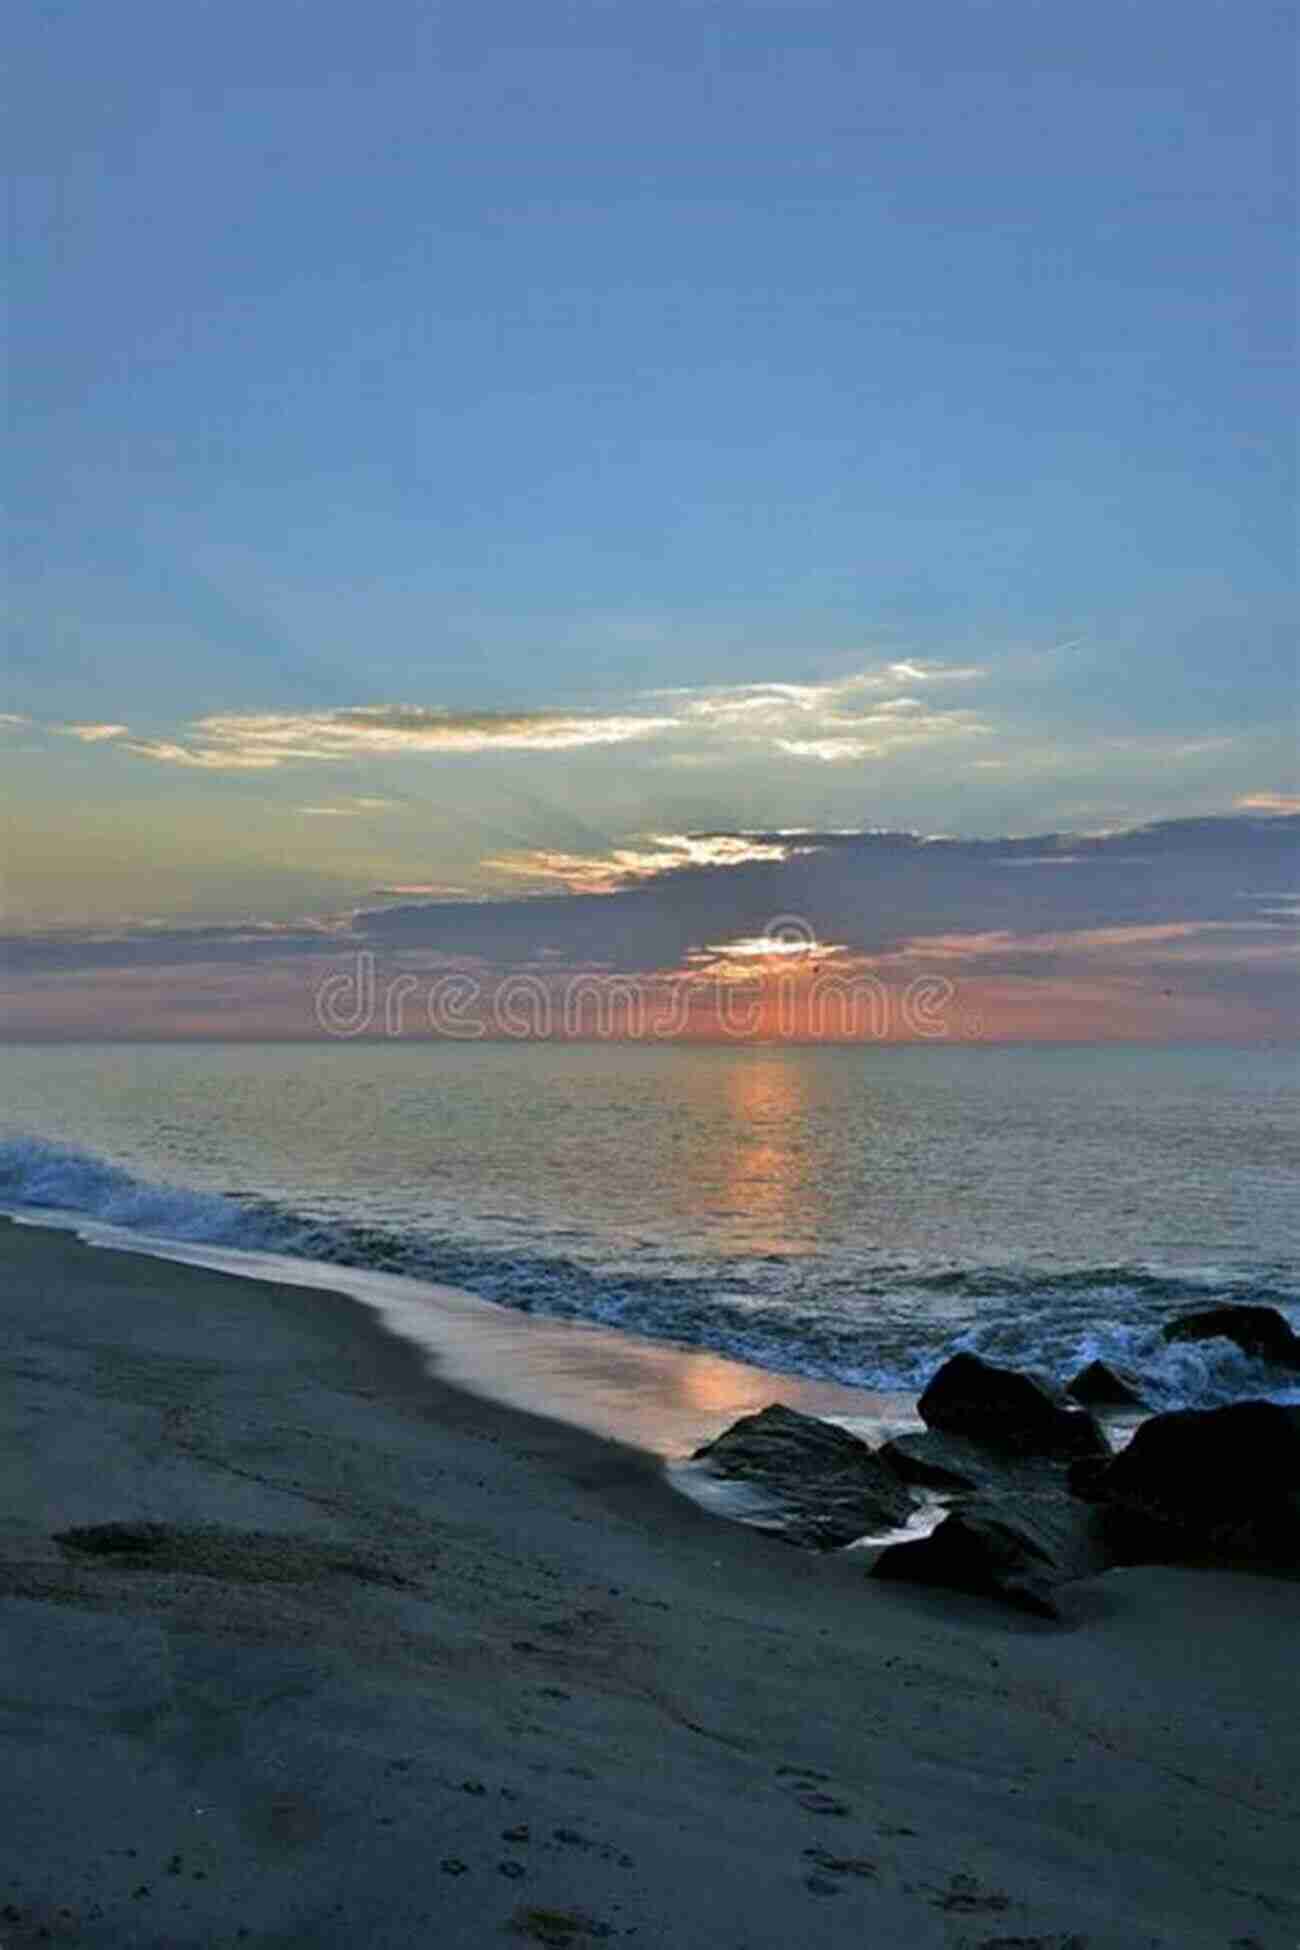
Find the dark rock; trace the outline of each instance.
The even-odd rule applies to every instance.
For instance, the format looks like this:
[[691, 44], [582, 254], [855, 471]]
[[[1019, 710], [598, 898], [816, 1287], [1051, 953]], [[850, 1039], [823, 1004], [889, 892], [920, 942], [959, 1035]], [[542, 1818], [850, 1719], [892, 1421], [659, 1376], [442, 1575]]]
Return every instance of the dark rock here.
[[1099, 1496], [1111, 1458], [1107, 1457], [1087, 1457], [1077, 1459], [1069, 1465], [1066, 1480], [1066, 1486], [1072, 1495], [1091, 1501]]
[[819, 1549], [834, 1549], [865, 1535], [901, 1528], [919, 1502], [867, 1443], [840, 1427], [776, 1403], [741, 1420], [695, 1453], [695, 1459], [719, 1477], [744, 1482], [772, 1498], [778, 1514], [772, 1528], [786, 1540]]
[[1067, 1385], [1066, 1392], [1072, 1399], [1088, 1407], [1144, 1409], [1149, 1405], [1143, 1396], [1140, 1378], [1128, 1370], [1097, 1360], [1084, 1367]]
[[899, 1435], [883, 1444], [878, 1452], [880, 1459], [888, 1464], [902, 1480], [941, 1492], [968, 1491], [981, 1487], [998, 1464], [985, 1450], [962, 1438], [947, 1436], [938, 1430]]
[[1300, 1408], [1255, 1399], [1208, 1410], [1182, 1410], [1152, 1417], [1137, 1430], [1128, 1446], [1111, 1460], [1103, 1474], [1108, 1494], [1142, 1494], [1164, 1503], [1199, 1505], [1208, 1501], [1233, 1507], [1270, 1488], [1300, 1489]]
[[1290, 1369], [1300, 1370], [1300, 1339], [1284, 1316], [1275, 1308], [1259, 1305], [1226, 1305], [1188, 1313], [1166, 1324], [1162, 1330], [1165, 1341], [1175, 1344], [1222, 1338], [1234, 1343], [1247, 1355]]
[[1050, 1457], [1013, 1455], [963, 1437], [933, 1429], [899, 1436], [885, 1443], [877, 1452], [881, 1461], [888, 1463], [903, 1480], [946, 1496], [969, 1492], [1003, 1493], [1017, 1488], [1031, 1490], [1047, 1487], [1066, 1488], [1064, 1464]]
[[1206, 1411], [1184, 1410], [1153, 1417], [1138, 1429], [1131, 1443], [1099, 1471], [1072, 1473], [1072, 1486], [1101, 1505], [1115, 1554], [1130, 1562], [1187, 1559], [1300, 1570], [1300, 1408], [1249, 1400]]
[[873, 1576], [894, 1580], [907, 1580], [997, 1597], [1042, 1616], [1059, 1617], [1057, 1591], [1063, 1584], [1100, 1573], [1113, 1561], [1107, 1548], [1103, 1513], [1059, 1491], [1047, 1490], [1014, 1498], [975, 1496], [957, 1506], [928, 1537], [886, 1547], [873, 1568]]
[[1009, 1454], [1055, 1457], [1065, 1462], [1076, 1457], [1110, 1453], [1102, 1428], [1086, 1410], [1071, 1403], [1062, 1391], [1041, 1378], [996, 1366], [973, 1354], [961, 1352], [948, 1360], [929, 1383], [917, 1406], [927, 1426]]

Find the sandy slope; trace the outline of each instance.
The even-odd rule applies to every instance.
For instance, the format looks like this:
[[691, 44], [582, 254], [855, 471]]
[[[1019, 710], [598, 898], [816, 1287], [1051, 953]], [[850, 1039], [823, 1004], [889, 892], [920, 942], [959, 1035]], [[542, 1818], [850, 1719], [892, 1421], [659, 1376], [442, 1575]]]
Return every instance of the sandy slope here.
[[[1300, 1942], [1300, 1584], [1165, 1571], [1115, 1573], [1079, 1590], [1069, 1626], [1044, 1626], [978, 1603], [867, 1583], [860, 1553], [821, 1561], [708, 1517], [671, 1492], [647, 1458], [441, 1387], [354, 1302], [82, 1247], [66, 1236], [3, 1226], [0, 1558], [0, 1944], [461, 1946], [619, 1942], [655, 1950], [1022, 1945], [1286, 1947]], [[166, 1524], [140, 1566], [60, 1549], [51, 1534], [69, 1526], [144, 1519]]]

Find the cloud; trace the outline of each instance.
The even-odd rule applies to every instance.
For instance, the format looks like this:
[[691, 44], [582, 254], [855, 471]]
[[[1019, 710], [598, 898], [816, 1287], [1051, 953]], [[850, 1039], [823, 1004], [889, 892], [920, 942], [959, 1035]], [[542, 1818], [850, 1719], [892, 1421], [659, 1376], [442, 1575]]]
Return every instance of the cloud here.
[[96, 969], [180, 969], [200, 965], [250, 965], [281, 959], [297, 961], [306, 956], [338, 952], [340, 939], [351, 939], [350, 925], [308, 921], [281, 927], [265, 924], [237, 926], [207, 925], [188, 928], [146, 924], [118, 931], [85, 932], [70, 928], [0, 938], [0, 966], [7, 978], [77, 974]]
[[1234, 803], [1239, 810], [1286, 815], [1300, 813], [1300, 795], [1271, 791], [1260, 791], [1238, 797]]
[[358, 796], [339, 803], [300, 806], [297, 810], [305, 816], [350, 818], [361, 816], [367, 813], [393, 809], [399, 802], [387, 798]]
[[[899, 745], [987, 729], [968, 712], [924, 706], [905, 687], [941, 683], [968, 683], [986, 675], [981, 667], [898, 661], [818, 683], [760, 682], [648, 693], [650, 697], [667, 701], [681, 728], [738, 741], [769, 743], [789, 756], [834, 760], [882, 756]], [[896, 726], [905, 720], [914, 727], [909, 738], [897, 732]]]
[[[598, 858], [535, 856], [537, 875], [572, 892], [357, 916], [358, 931], [391, 948], [427, 947], [504, 964], [551, 954], [565, 960], [625, 969], [681, 968], [711, 944], [768, 937], [775, 917], [798, 917], [810, 940], [834, 943], [863, 958], [898, 955], [947, 941], [949, 956], [984, 954], [990, 966], [1040, 966], [1049, 959], [1170, 953], [1193, 933], [1226, 951], [1250, 939], [1280, 943], [1289, 937], [1277, 908], [1282, 889], [1296, 884], [1296, 844], [1300, 821], [1245, 816], [1166, 822], [1107, 836], [1045, 835], [991, 840], [937, 839], [895, 832], [744, 833], [694, 836], [694, 860], [668, 846], [619, 849]], [[1006, 872], [1007, 865], [1060, 858], [1061, 872]], [[739, 843], [733, 863], [721, 864], [723, 838]], [[1249, 885], [1275, 890], [1259, 897], [1242, 894]]]
[[677, 709], [686, 716], [707, 719], [754, 719], [769, 714], [785, 717], [794, 712], [815, 715], [834, 710], [840, 701], [867, 694], [901, 690], [908, 685], [934, 683], [967, 683], [986, 676], [985, 667], [949, 665], [937, 662], [896, 661], [813, 684], [763, 680], [722, 686], [685, 687], [647, 692], [648, 697], [674, 701]]
[[777, 749], [789, 756], [830, 763], [884, 757], [899, 750], [988, 734], [994, 728], [973, 712], [961, 710], [928, 711], [912, 698], [899, 698], [864, 716], [851, 717], [835, 713], [826, 715], [824, 733], [811, 737], [775, 739]]
[[798, 848], [796, 842], [785, 837], [756, 839], [744, 834], [655, 834], [596, 858], [542, 848], [489, 859], [483, 864], [521, 879], [556, 882], [571, 891], [608, 892], [687, 867], [734, 866], [757, 861], [784, 861]]
[[130, 727], [121, 723], [63, 723], [55, 727], [58, 731], [88, 744], [92, 744], [110, 741], [125, 737]]
[[[1028, 957], [1071, 955], [1077, 957], [1118, 955], [1128, 962], [1136, 955], [1149, 960], [1152, 947], [1181, 949], [1188, 943], [1204, 944], [1208, 936], [1221, 945], [1230, 937], [1275, 933], [1266, 921], [1177, 921], [1108, 927], [1068, 929], [1044, 934], [1018, 934], [1009, 929], [931, 937], [918, 936], [906, 943], [907, 958], [962, 961], [994, 959], [1005, 966]], [[1275, 940], [1265, 945], [1294, 954], [1295, 942]]]
[[213, 770], [271, 770], [282, 762], [279, 757], [212, 747], [189, 747], [170, 740], [130, 738], [124, 741], [124, 749], [134, 755], [190, 769]]
[[[40, 1020], [42, 993], [109, 972], [173, 971], [178, 993], [204, 969], [300, 967], [306, 994], [320, 967], [365, 948], [388, 970], [540, 971], [547, 979], [577, 969], [648, 976], [721, 976], [768, 955], [770, 942], [797, 941], [811, 963], [833, 954], [835, 968], [872, 970], [891, 982], [937, 970], [962, 984], [1008, 984], [1025, 1034], [1034, 1034], [1033, 995], [1055, 996], [1055, 1034], [1106, 1035], [1106, 997], [1113, 1001], [1116, 1034], [1142, 1010], [1143, 1033], [1288, 1033], [1295, 1028], [1299, 814], [1244, 814], [1157, 822], [1106, 836], [1051, 833], [990, 839], [936, 838], [898, 831], [820, 830], [652, 834], [601, 855], [533, 854], [513, 862], [528, 891], [466, 899], [454, 887], [423, 881], [384, 887], [352, 917], [281, 927], [142, 928], [93, 937], [71, 931], [0, 941], [7, 988], [19, 999], [25, 1034]], [[1172, 996], [1189, 1011], [1175, 1020], [1164, 1006]], [[1050, 860], [1061, 870], [1006, 872], [1012, 864], [1037, 869]], [[1087, 992], [1094, 1013], [1070, 1017]]]
[[[1295, 885], [1300, 818], [1241, 816], [1163, 822], [1104, 836], [1043, 834], [980, 841], [880, 831], [737, 832], [663, 838], [588, 857], [537, 852], [512, 864], [570, 892], [425, 908], [409, 906], [357, 917], [356, 931], [392, 948], [424, 946], [501, 962], [527, 960], [545, 951], [576, 961], [625, 968], [677, 967], [709, 944], [768, 935], [774, 917], [798, 916], [810, 939], [834, 942], [863, 957], [899, 954], [911, 943], [994, 937], [1011, 954], [1019, 941], [1055, 937], [1063, 954], [1072, 935], [1090, 956], [1108, 946], [1099, 930], [1124, 930], [1109, 946], [1138, 945], [1132, 929], [1232, 929], [1235, 940], [1246, 922], [1281, 940], [1278, 904]], [[1006, 872], [1008, 865], [1060, 859], [1061, 871]], [[1146, 937], [1153, 950], [1177, 935]], [[1272, 890], [1259, 896], [1242, 893], [1249, 886]]]
[[182, 769], [256, 771], [301, 763], [500, 753], [559, 753], [671, 739], [674, 759], [687, 762], [694, 752], [728, 757], [750, 750], [778, 751], [789, 757], [834, 760], [879, 758], [908, 747], [980, 734], [993, 728], [969, 710], [921, 701], [913, 690], [967, 684], [985, 675], [979, 666], [898, 660], [819, 683], [771, 681], [644, 692], [621, 708], [605, 711], [560, 708], [460, 710], [413, 704], [362, 704], [321, 712], [229, 712], [210, 714], [169, 735], [133, 736], [125, 725], [57, 727], [86, 741], [115, 738], [130, 754]]
[[321, 713], [225, 713], [198, 719], [184, 740], [131, 740], [127, 749], [164, 763], [207, 769], [270, 769], [294, 761], [331, 761], [430, 754], [474, 754], [486, 752], [570, 751], [584, 746], [618, 744], [653, 736], [670, 725], [672, 720], [643, 715], [601, 715], [550, 710], [461, 712], [409, 705], [362, 705]]
[[789, 756], [833, 763], [862, 758], [868, 755], [871, 749], [868, 743], [862, 740], [842, 737], [827, 737], [807, 739], [777, 740], [778, 749]]

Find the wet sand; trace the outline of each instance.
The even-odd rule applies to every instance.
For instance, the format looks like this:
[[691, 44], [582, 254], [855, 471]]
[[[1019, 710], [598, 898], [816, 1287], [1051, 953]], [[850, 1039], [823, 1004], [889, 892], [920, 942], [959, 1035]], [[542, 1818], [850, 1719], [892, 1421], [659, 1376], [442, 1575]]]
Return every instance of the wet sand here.
[[615, 1943], [666, 1950], [873, 1946], [1293, 1947], [1300, 1938], [1300, 1583], [1169, 1570], [1120, 1571], [1074, 1589], [1065, 1626], [1044, 1625], [977, 1601], [867, 1582], [865, 1552], [816, 1559], [699, 1510], [670, 1487], [657, 1457], [450, 1387], [351, 1298], [87, 1247], [68, 1235], [3, 1225], [0, 1547], [0, 1944], [368, 1946]]

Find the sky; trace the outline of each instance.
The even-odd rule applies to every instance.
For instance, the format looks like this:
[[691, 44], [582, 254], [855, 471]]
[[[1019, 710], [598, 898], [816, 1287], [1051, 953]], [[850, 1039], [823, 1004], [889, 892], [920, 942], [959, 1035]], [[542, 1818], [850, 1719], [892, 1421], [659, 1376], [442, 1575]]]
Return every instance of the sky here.
[[870, 980], [952, 979], [979, 1034], [1092, 1038], [1295, 1034], [1296, 775], [1293, 16], [1272, 4], [933, 4], [888, 15], [839, 0], [606, 0], [280, 5], [24, 4], [14, 41], [7, 668], [0, 717], [6, 791], [0, 993], [11, 1035], [318, 1035], [321, 968], [374, 952], [405, 971], [594, 971], [739, 982], [795, 916], [803, 977], [836, 964]]

